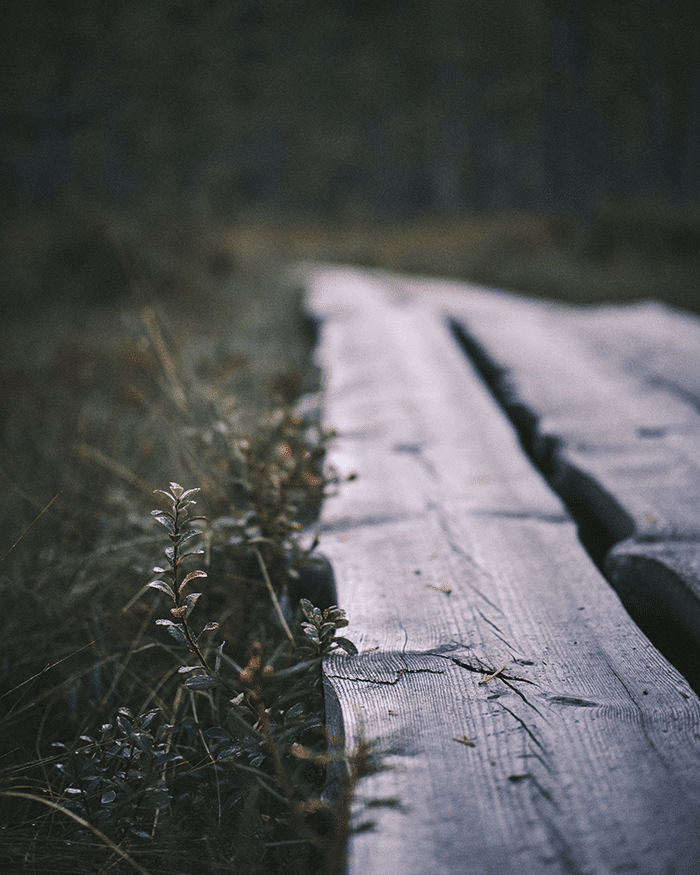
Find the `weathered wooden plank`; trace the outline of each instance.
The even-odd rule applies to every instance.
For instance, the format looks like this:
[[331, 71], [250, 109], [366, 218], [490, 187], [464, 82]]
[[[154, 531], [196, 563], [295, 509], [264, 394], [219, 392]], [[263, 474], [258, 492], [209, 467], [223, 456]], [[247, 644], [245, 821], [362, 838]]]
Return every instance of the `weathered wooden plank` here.
[[362, 799], [395, 799], [395, 806], [366, 809], [377, 827], [351, 840], [349, 872], [354, 873], [528, 873], [697, 872], [700, 854], [700, 702], [685, 682], [640, 632], [580, 546], [573, 521], [519, 448], [514, 431], [435, 313], [392, 294], [359, 272], [321, 270], [309, 278], [309, 309], [321, 323], [319, 361], [324, 371], [326, 419], [340, 432], [331, 456], [338, 468], [360, 474], [325, 505], [322, 520], [324, 549], [334, 565], [339, 599], [351, 619], [350, 635], [362, 651], [357, 657], [338, 655], [326, 660], [325, 675], [337, 698], [348, 741], [360, 732], [376, 743], [386, 769], [359, 785]]
[[500, 401], [520, 427], [524, 444], [578, 518], [584, 540], [615, 586], [635, 618], [683, 671], [697, 690], [700, 686], [700, 582], [695, 574], [700, 560], [700, 319], [654, 303], [612, 307], [580, 308], [559, 306], [477, 289], [407, 281], [402, 289], [460, 322], [465, 332], [464, 343], [480, 363]]
[[649, 301], [623, 306], [604, 306], [577, 309], [575, 318], [584, 325], [599, 349], [605, 346], [606, 352], [624, 361], [647, 380], [663, 384], [672, 394], [679, 394], [697, 408], [700, 404], [700, 369], [698, 365], [698, 349], [700, 342], [700, 320], [697, 316], [677, 310], [659, 302]]

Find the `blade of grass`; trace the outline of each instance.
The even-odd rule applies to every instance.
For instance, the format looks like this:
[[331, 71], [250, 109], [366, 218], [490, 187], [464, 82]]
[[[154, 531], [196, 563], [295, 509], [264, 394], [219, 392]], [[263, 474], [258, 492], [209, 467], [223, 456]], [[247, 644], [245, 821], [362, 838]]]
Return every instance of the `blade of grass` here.
[[95, 463], [100, 465], [139, 490], [149, 495], [153, 492], [152, 486], [141, 479], [125, 466], [107, 455], [100, 450], [83, 443], [77, 443], [76, 448], [81, 456]]
[[187, 409], [186, 396], [179, 379], [176, 365], [168, 350], [153, 310], [150, 306], [145, 306], [140, 313], [147, 332], [160, 361], [168, 383], [173, 400], [180, 411], [184, 413]]
[[103, 833], [83, 818], [61, 805], [53, 801], [34, 794], [15, 791], [0, 791], [0, 796], [21, 798], [37, 802], [66, 815], [83, 827], [89, 830], [107, 847], [113, 851], [141, 875], [150, 875], [150, 873], [138, 864], [131, 856], [121, 849]]
[[4, 561], [20, 542], [35, 524], [48, 510], [58, 498], [62, 494], [62, 490], [56, 494], [30, 524], [26, 528], [2, 558], [0, 559], [0, 563]]
[[293, 635], [284, 617], [280, 604], [273, 587], [260, 551], [257, 546], [254, 546], [254, 551], [266, 585], [268, 590], [275, 610], [277, 614], [283, 629], [289, 640], [293, 649], [296, 649]]
[[[30, 683], [48, 671], [76, 655], [89, 647], [93, 646], [100, 639], [94, 639], [94, 640], [57, 661], [50, 664], [21, 683], [11, 689], [0, 695], [0, 699], [16, 691], [22, 687]], [[104, 635], [100, 637], [105, 637]]]

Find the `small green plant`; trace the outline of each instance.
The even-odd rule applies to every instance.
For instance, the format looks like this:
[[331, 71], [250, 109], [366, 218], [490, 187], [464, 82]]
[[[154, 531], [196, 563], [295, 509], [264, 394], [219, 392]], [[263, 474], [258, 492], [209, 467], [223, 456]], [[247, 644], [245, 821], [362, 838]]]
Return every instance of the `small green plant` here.
[[[15, 608], [29, 593], [44, 625], [23, 624], [16, 609], [5, 613], [14, 637], [1, 695], [13, 697], [2, 724], [7, 750], [0, 777], [0, 869], [76, 873], [137, 871], [151, 875], [206, 875], [235, 872], [245, 875], [333, 875], [342, 863], [354, 786], [365, 771], [362, 755], [346, 757], [325, 723], [322, 659], [336, 648], [354, 652], [353, 644], [335, 634], [348, 624], [342, 611], [329, 605], [332, 582], [303, 536], [316, 517], [321, 502], [339, 478], [323, 464], [327, 439], [311, 396], [295, 408], [293, 392], [281, 393], [271, 409], [258, 391], [253, 408], [240, 391], [197, 365], [160, 325], [148, 307], [142, 316], [146, 332], [117, 351], [129, 368], [120, 374], [118, 412], [113, 390], [99, 382], [109, 351], [101, 351], [98, 368], [88, 354], [76, 373], [76, 399], [84, 399], [84, 380], [110, 395], [91, 395], [76, 447], [81, 463], [102, 474], [48, 504], [3, 557], [3, 591]], [[139, 500], [172, 470], [197, 482], [203, 489], [186, 489], [175, 481], [155, 493], [154, 527]], [[153, 554], [153, 528], [163, 531], [165, 557]], [[39, 554], [29, 548], [47, 526], [51, 533]], [[103, 442], [101, 411], [109, 410], [109, 442]], [[17, 567], [27, 575], [27, 591], [15, 584]], [[50, 482], [45, 495], [55, 495], [63, 484]], [[68, 505], [80, 511], [79, 519], [65, 516]], [[301, 593], [322, 606], [298, 602]], [[197, 511], [205, 499], [208, 520]]]
[[[202, 634], [215, 631], [219, 625], [210, 621], [197, 636], [190, 621], [201, 593], [186, 591], [192, 581], [207, 576], [203, 571], [185, 571], [183, 564], [203, 551], [184, 548], [203, 532], [192, 525], [204, 518], [188, 516], [198, 489], [186, 489], [172, 481], [169, 490], [156, 491], [162, 506], [151, 513], [166, 530], [170, 543], [165, 550], [168, 566], [154, 568], [161, 577], [148, 585], [168, 597], [172, 619], [156, 619], [197, 661], [183, 666], [178, 671], [188, 675], [183, 684], [191, 695], [204, 698], [209, 719], [204, 721], [193, 698], [193, 712], [188, 724], [188, 744], [199, 751], [201, 765], [194, 770], [198, 780], [215, 784], [220, 811], [242, 818], [246, 799], [257, 798], [258, 815], [265, 824], [269, 846], [288, 846], [300, 853], [299, 843], [307, 846], [307, 865], [316, 855], [315, 872], [332, 873], [337, 868], [348, 827], [351, 786], [359, 773], [357, 767], [345, 768], [346, 777], [335, 800], [324, 799], [322, 795], [330, 760], [324, 718], [321, 666], [323, 657], [336, 647], [356, 655], [357, 649], [349, 639], [335, 636], [337, 630], [349, 625], [344, 612], [335, 606], [322, 610], [303, 598], [295, 621], [300, 633], [298, 642], [284, 621], [284, 634], [278, 642], [252, 642], [244, 668], [225, 655], [223, 642], [216, 650], [215, 660], [208, 659], [200, 644]], [[256, 542], [251, 545], [257, 555], [266, 584], [272, 589]]]
[[[108, 836], [118, 841], [130, 838], [151, 839], [160, 814], [168, 807], [171, 801], [168, 778], [173, 768], [184, 759], [172, 749], [170, 736], [175, 728], [162, 722], [159, 708], [136, 717], [126, 708], [119, 708], [114, 723], [102, 725], [100, 737], [81, 735], [79, 747], [71, 748], [56, 742], [53, 747], [66, 756], [55, 766], [66, 782], [64, 807], [73, 811]], [[75, 838], [87, 838], [85, 830], [78, 830]]]
[[287, 565], [304, 560], [304, 552], [298, 543], [301, 527], [314, 519], [324, 497], [340, 480], [332, 468], [323, 466], [327, 441], [332, 435], [314, 422], [314, 415], [286, 405], [275, 409], [262, 419], [254, 435], [241, 437], [224, 411], [213, 410], [215, 422], [206, 432], [206, 442], [201, 434], [195, 433], [196, 452], [208, 460], [210, 468], [218, 472], [216, 494], [220, 502], [221, 516], [234, 515], [229, 518], [244, 539], [263, 547], [271, 578], [282, 587]]
[[308, 599], [300, 598], [300, 604], [307, 621], [301, 624], [304, 633], [314, 646], [315, 656], [322, 657], [326, 655], [333, 649], [339, 647], [351, 655], [356, 655], [358, 651], [354, 644], [347, 638], [335, 636], [336, 630], [347, 626], [348, 621], [343, 610], [334, 605], [324, 610], [314, 606]]
[[[165, 504], [165, 509], [159, 508], [152, 511], [152, 515], [166, 528], [171, 543], [164, 551], [169, 564], [167, 569], [157, 566], [153, 569], [155, 573], [166, 576], [169, 580], [155, 579], [147, 585], [164, 593], [174, 602], [170, 612], [174, 619], [158, 619], [156, 623], [164, 626], [177, 642], [186, 646], [197, 659], [200, 666], [209, 672], [209, 666], [199, 646], [199, 636], [195, 634], [189, 622], [189, 618], [202, 592], [184, 593], [194, 579], [207, 578], [207, 573], [201, 570], [193, 570], [183, 576], [183, 563], [191, 557], [203, 554], [203, 550], [182, 550], [188, 542], [202, 534], [201, 530], [192, 528], [192, 524], [204, 519], [204, 517], [189, 517], [189, 508], [197, 503], [190, 497], [199, 492], [199, 488], [185, 490], [178, 483], [170, 482], [170, 491], [158, 490], [154, 491]], [[218, 630], [218, 623], [213, 622], [206, 625], [200, 635]]]

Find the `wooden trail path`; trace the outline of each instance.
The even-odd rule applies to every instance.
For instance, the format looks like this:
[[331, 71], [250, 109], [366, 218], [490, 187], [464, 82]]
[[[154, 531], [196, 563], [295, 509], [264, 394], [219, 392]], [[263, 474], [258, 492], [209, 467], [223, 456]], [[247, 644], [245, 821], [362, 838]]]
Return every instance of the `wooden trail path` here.
[[[688, 683], [641, 631], [578, 538], [578, 528], [600, 567], [648, 613], [670, 613], [663, 630], [686, 642], [694, 633], [695, 553], [693, 440], [700, 440], [700, 419], [687, 397], [695, 390], [684, 363], [700, 346], [696, 320], [654, 306], [586, 311], [549, 305], [499, 293], [340, 268], [318, 267], [306, 273], [308, 311], [319, 323], [318, 361], [323, 370], [325, 422], [339, 431], [329, 460], [342, 472], [359, 474], [324, 504], [321, 546], [334, 568], [339, 603], [347, 611], [359, 656], [333, 655], [325, 663], [330, 721], [343, 731], [347, 748], [360, 735], [375, 743], [384, 769], [360, 782], [356, 811], [375, 826], [350, 838], [348, 875], [487, 875], [635, 873], [700, 873], [700, 701]], [[668, 334], [649, 340], [644, 313], [663, 313]], [[640, 593], [635, 590], [638, 564], [658, 564], [667, 576], [643, 572]], [[636, 490], [640, 472], [654, 473], [646, 492]], [[673, 578], [672, 594], [664, 599], [664, 584]], [[595, 516], [577, 524], [571, 514]], [[620, 420], [605, 419], [621, 408]]]
[[633, 617], [686, 676], [696, 690], [700, 689], [700, 334], [700, 319], [653, 302], [621, 307], [574, 308], [538, 303], [474, 289], [472, 294], [416, 284], [413, 294], [427, 296], [450, 320], [500, 402], [518, 428], [525, 447], [577, 519], [584, 542], [615, 587]]

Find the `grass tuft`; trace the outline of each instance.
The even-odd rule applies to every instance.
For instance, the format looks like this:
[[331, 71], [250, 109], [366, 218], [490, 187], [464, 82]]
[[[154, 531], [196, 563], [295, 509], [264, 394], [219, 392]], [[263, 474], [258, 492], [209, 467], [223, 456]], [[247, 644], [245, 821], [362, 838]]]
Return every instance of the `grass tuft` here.
[[[224, 873], [335, 873], [342, 868], [354, 787], [362, 772], [361, 755], [347, 757], [327, 735], [321, 669], [323, 656], [336, 646], [353, 653], [352, 642], [335, 634], [348, 620], [332, 602], [332, 586], [321, 587], [321, 601], [302, 588], [307, 568], [324, 569], [312, 528], [325, 494], [338, 486], [338, 477], [323, 461], [329, 436], [319, 425], [309, 336], [294, 290], [257, 272], [248, 279], [231, 275], [224, 295], [220, 273], [189, 294], [156, 295], [142, 279], [134, 297], [72, 309], [11, 314], [1, 329], [5, 343], [0, 400], [3, 505], [0, 541], [0, 593], [4, 608], [0, 727], [0, 868], [15, 873]], [[262, 296], [274, 304], [274, 313], [260, 318]], [[210, 291], [211, 313], [202, 304]]]

